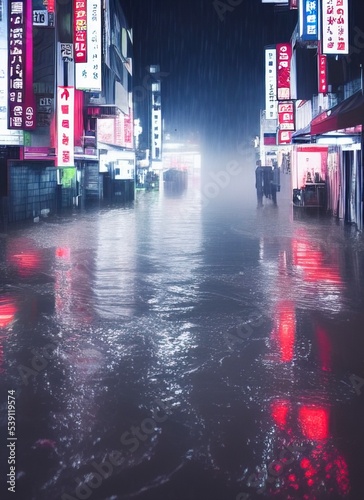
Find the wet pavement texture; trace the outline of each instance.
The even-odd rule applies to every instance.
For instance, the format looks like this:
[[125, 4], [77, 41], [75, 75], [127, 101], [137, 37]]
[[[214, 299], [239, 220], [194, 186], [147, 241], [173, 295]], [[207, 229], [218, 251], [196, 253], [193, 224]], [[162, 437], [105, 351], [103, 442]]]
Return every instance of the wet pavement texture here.
[[[363, 499], [364, 438], [363, 237], [329, 216], [293, 214], [289, 196], [289, 175], [283, 175], [277, 208], [268, 200], [257, 210], [252, 177], [218, 173], [214, 176], [190, 176], [187, 191], [138, 192], [135, 202], [121, 207], [97, 208], [50, 218], [0, 235], [0, 354], [2, 491], [6, 493], [12, 482], [4, 485], [12, 457], [16, 462], [16, 493], [8, 497], [30, 500], [82, 499], [103, 500], [144, 500], [355, 499]], [[16, 426], [10, 416], [15, 405]]]

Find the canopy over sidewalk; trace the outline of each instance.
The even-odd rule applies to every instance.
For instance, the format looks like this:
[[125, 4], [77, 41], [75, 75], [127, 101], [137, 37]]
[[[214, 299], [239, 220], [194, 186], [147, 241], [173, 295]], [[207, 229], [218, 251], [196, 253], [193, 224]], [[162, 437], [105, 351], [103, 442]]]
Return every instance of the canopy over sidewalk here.
[[[360, 90], [331, 109], [325, 111], [312, 120], [310, 129], [311, 135], [318, 135], [337, 130], [342, 130], [362, 125], [364, 121], [364, 96], [361, 90]], [[359, 129], [355, 132], [359, 132]]]

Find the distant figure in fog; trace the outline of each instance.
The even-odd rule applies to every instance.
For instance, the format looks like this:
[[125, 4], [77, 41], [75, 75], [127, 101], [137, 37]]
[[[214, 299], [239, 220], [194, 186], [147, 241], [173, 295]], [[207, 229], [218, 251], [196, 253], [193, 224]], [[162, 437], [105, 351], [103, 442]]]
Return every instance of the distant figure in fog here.
[[264, 172], [262, 167], [261, 166], [261, 161], [257, 159], [256, 166], [255, 174], [256, 178], [256, 182], [255, 185], [257, 193], [257, 201], [258, 207], [262, 207], [263, 206], [264, 184]]
[[277, 162], [274, 162], [273, 169], [271, 176], [271, 183], [270, 181], [271, 187], [271, 197], [274, 204], [275, 205], [277, 205], [277, 198], [276, 194], [280, 191], [280, 170], [279, 170]]
[[257, 199], [258, 207], [263, 207], [263, 197], [265, 197], [272, 200], [273, 204], [277, 206], [277, 194], [280, 190], [280, 171], [276, 162], [274, 163], [273, 167], [269, 166], [261, 166], [261, 162], [259, 159], [256, 163], [257, 166], [255, 171], [256, 181], [255, 185], [257, 193]]

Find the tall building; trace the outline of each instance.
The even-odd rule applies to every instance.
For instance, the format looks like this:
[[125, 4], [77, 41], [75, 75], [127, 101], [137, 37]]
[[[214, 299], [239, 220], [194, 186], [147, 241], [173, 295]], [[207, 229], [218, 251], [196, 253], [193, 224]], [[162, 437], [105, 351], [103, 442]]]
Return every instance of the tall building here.
[[148, 68], [152, 79], [150, 97], [151, 100], [150, 105], [150, 139], [151, 165], [153, 170], [161, 170], [162, 154], [162, 136], [163, 132], [162, 127], [162, 117], [161, 94], [161, 88], [160, 67], [159, 65], [152, 65]]
[[129, 27], [118, 0], [34, 0], [0, 1], [0, 50], [6, 63], [0, 75], [0, 222], [37, 218], [65, 207], [80, 205], [107, 197], [116, 200], [131, 199], [134, 195], [135, 161], [133, 130], [132, 81], [132, 31]]

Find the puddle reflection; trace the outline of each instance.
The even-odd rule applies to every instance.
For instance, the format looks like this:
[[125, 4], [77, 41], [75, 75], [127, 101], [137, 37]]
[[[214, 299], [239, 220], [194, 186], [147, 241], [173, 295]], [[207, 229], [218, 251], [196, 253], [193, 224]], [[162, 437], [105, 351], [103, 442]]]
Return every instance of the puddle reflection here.
[[[93, 493], [95, 498], [153, 500], [163, 498], [204, 498], [234, 500], [238, 491], [246, 491], [240, 499], [264, 498], [322, 500], [348, 497], [362, 476], [357, 471], [364, 452], [352, 453], [362, 421], [352, 415], [358, 396], [349, 380], [352, 373], [362, 376], [363, 260], [340, 236], [340, 228], [291, 220], [281, 205], [273, 211], [269, 206], [254, 218], [256, 206], [243, 210], [230, 200], [227, 206], [211, 197], [204, 207], [192, 181], [180, 197], [170, 197], [158, 192], [141, 193], [133, 207], [77, 215], [74, 219], [42, 223], [28, 230], [15, 231], [0, 242], [0, 267], [4, 272], [0, 292], [0, 367], [2, 388], [18, 387], [19, 470], [24, 491], [32, 484], [31, 500], [57, 500], [62, 493], [74, 498], [76, 487], [88, 478], [95, 463], [100, 464], [115, 449], [122, 451], [124, 459]], [[171, 401], [167, 420], [142, 436], [135, 455], [121, 446], [120, 437], [149, 419], [153, 401]], [[36, 449], [46, 456], [48, 447], [54, 451], [51, 465], [44, 460], [40, 471], [34, 459]], [[19, 366], [24, 367], [27, 385], [19, 374]], [[326, 243], [326, 232], [336, 244]]]

